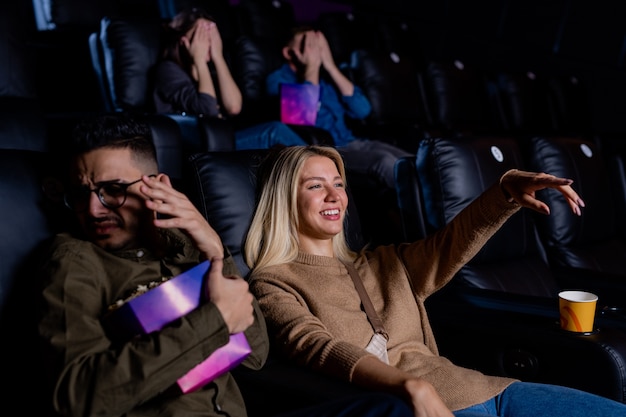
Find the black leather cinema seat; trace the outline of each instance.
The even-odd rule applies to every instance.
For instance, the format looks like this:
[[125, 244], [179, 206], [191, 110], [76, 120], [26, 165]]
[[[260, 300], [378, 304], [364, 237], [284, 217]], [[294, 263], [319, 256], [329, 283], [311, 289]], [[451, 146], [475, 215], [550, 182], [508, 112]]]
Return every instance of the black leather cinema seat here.
[[492, 84], [496, 93], [499, 113], [501, 121], [509, 133], [522, 137], [537, 135], [551, 135], [558, 133], [558, 122], [556, 114], [555, 104], [552, 100], [549, 88], [549, 77], [545, 74], [539, 74], [532, 71], [524, 72], [519, 71], [515, 72], [501, 72], [492, 76]]
[[460, 60], [431, 60], [426, 65], [422, 75], [424, 96], [431, 124], [430, 130], [445, 136], [488, 135], [500, 135], [505, 133], [497, 109], [497, 103], [491, 91], [487, 72]]
[[[416, 161], [417, 174], [424, 197], [424, 210], [427, 226], [431, 230], [438, 229], [449, 222], [459, 212], [487, 188], [497, 181], [509, 169], [525, 167], [517, 141], [510, 138], [466, 138], [423, 140]], [[555, 297], [559, 289], [547, 264], [538, 236], [533, 214], [530, 210], [522, 210], [504, 224], [500, 230], [490, 239], [479, 253], [459, 272], [452, 285], [542, 297]]]
[[[560, 286], [546, 259], [538, 234], [533, 212], [525, 208], [513, 216], [482, 249], [453, 279], [450, 283], [427, 301], [427, 306], [441, 353], [460, 365], [475, 368], [487, 373], [510, 376], [530, 381], [553, 383], [582, 389], [626, 402], [626, 376], [623, 371], [626, 364], [625, 321], [603, 316], [599, 308], [596, 319], [597, 332], [586, 336], [560, 330], [557, 293]], [[399, 201], [404, 216], [419, 215], [415, 208], [422, 208], [424, 215], [423, 221], [404, 221], [408, 236], [419, 236], [441, 227], [509, 169], [525, 167], [519, 147], [513, 139], [489, 137], [464, 137], [449, 139], [427, 139], [422, 142], [416, 160], [403, 159], [397, 165]], [[571, 364], [578, 355], [585, 358], [584, 371], [571, 369]]]
[[[40, 354], [37, 330], [37, 301], [40, 296], [40, 284], [34, 262], [41, 246], [63, 223], [64, 218], [63, 209], [51, 197], [59, 197], [57, 183], [53, 179], [50, 167], [50, 154], [40, 151], [19, 149], [0, 149], [0, 228], [2, 235], [0, 246], [0, 256], [2, 260], [0, 271], [0, 330], [4, 336], [0, 348], [0, 356], [3, 361], [3, 375], [6, 380], [1, 398], [28, 405], [29, 413], [41, 416], [52, 416], [50, 398], [45, 375], [42, 371], [45, 358]], [[44, 194], [44, 187], [49, 194]]]
[[[623, 203], [623, 184], [617, 168], [611, 172], [606, 163], [611, 158], [605, 158], [594, 142], [583, 138], [569, 137], [536, 137], [531, 140], [530, 159], [531, 168], [574, 180], [572, 186], [580, 195], [586, 204], [581, 217], [573, 215], [559, 193], [552, 190], [541, 191], [540, 195], [551, 207], [552, 215], [548, 217], [538, 217], [537, 221], [550, 265], [556, 272], [562, 286], [587, 289], [598, 294], [603, 304], [615, 305], [626, 304], [626, 238], [624, 234]], [[619, 156], [614, 155], [613, 163], [619, 162]]]
[[425, 129], [429, 124], [428, 116], [425, 109], [419, 76], [419, 65], [407, 55], [401, 56], [396, 52], [391, 52], [367, 49], [359, 49], [352, 53], [350, 64], [348, 71], [354, 83], [361, 88], [370, 102], [372, 109], [369, 115], [365, 121], [349, 121], [355, 136], [378, 140], [389, 143], [413, 153], [416, 151], [420, 139], [429, 136]]

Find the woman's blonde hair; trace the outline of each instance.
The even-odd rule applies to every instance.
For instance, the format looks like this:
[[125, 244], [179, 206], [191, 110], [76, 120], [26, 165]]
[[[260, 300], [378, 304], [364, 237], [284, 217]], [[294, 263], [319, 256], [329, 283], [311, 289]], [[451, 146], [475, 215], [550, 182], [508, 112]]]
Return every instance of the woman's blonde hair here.
[[[306, 160], [313, 156], [322, 156], [331, 159], [335, 164], [342, 179], [346, 185], [345, 170], [342, 157], [336, 149], [329, 146], [310, 145], [306, 146], [291, 146], [281, 149], [276, 155], [265, 162], [266, 167], [260, 168], [257, 180], [259, 189], [256, 209], [244, 244], [244, 259], [252, 271], [271, 266], [290, 262], [295, 259], [299, 250], [298, 230], [299, 226], [297, 207], [297, 196], [300, 174]], [[341, 260], [350, 260], [354, 258], [354, 253], [349, 249], [343, 230], [333, 238], [333, 244], [335, 255]]]

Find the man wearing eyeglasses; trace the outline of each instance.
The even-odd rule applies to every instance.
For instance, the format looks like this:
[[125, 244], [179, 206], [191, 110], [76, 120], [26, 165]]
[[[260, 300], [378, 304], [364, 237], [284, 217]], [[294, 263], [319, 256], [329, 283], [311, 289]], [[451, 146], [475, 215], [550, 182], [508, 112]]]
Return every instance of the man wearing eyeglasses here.
[[[69, 416], [104, 415], [189, 415], [204, 407], [206, 415], [216, 414], [220, 408], [234, 415], [245, 415], [245, 410], [241, 396], [232, 377], [228, 374], [218, 378], [206, 388], [184, 396], [175, 390], [176, 381], [217, 349], [228, 342], [230, 334], [244, 331], [252, 351], [243, 364], [256, 370], [265, 363], [268, 347], [265, 325], [247, 285], [227, 255], [218, 235], [185, 195], [173, 189], [168, 176], [158, 172], [155, 149], [147, 126], [124, 116], [112, 115], [85, 121], [76, 128], [69, 158], [69, 182], [64, 202], [72, 211], [79, 225], [80, 235], [60, 234], [53, 241], [43, 271], [47, 281], [43, 291], [44, 311], [39, 331], [56, 361], [52, 374], [53, 405], [56, 412]], [[120, 343], [114, 342], [115, 337], [105, 332], [101, 320], [111, 306], [133, 293], [138, 287], [173, 277], [207, 259], [212, 262], [207, 277], [208, 301], [163, 330]]]
[[[246, 416], [244, 401], [233, 377], [228, 372], [196, 391], [184, 394], [177, 389], [176, 381], [229, 340], [229, 335], [244, 331], [252, 352], [242, 364], [253, 369], [261, 369], [267, 357], [269, 344], [264, 321], [257, 304], [215, 231], [184, 194], [174, 189], [167, 174], [159, 173], [149, 128], [144, 124], [122, 115], [110, 115], [86, 121], [75, 129], [69, 164], [69, 182], [64, 202], [78, 221], [80, 235], [60, 234], [53, 241], [42, 271], [46, 280], [43, 292], [43, 313], [38, 329], [50, 355], [51, 390], [54, 410], [63, 416]], [[143, 286], [175, 276], [207, 259], [212, 262], [206, 280], [207, 300], [197, 308], [158, 331], [121, 342], [106, 332], [101, 320], [111, 307]], [[306, 410], [293, 416], [339, 417], [360, 416], [411, 416], [410, 409], [398, 399], [368, 395], [357, 400], [343, 401]]]

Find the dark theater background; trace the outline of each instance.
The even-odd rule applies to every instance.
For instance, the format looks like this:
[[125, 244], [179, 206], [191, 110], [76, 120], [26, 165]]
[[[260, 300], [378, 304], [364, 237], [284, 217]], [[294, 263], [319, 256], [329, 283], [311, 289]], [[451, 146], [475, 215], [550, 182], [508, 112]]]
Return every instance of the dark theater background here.
[[[474, 67], [496, 70], [532, 72], [576, 77], [583, 85], [588, 98], [590, 127], [597, 132], [621, 132], [625, 130], [622, 116], [626, 111], [626, 102], [623, 98], [626, 87], [626, 3], [613, 1], [590, 2], [575, 0], [485, 0], [475, 1], [453, 0], [378, 1], [368, 0], [290, 0], [295, 18], [300, 23], [314, 22], [321, 14], [349, 12], [360, 18], [378, 20], [389, 19], [407, 27], [404, 41], [424, 59], [459, 59]], [[100, 100], [90, 61], [87, 39], [89, 33], [97, 30], [99, 18], [107, 14], [167, 16], [183, 1], [131, 0], [104, 1], [56, 0], [2, 1], [1, 10], [2, 51], [0, 89], [1, 96], [36, 97], [45, 113], [51, 114], [98, 109]], [[214, 4], [228, 3], [222, 0], [215, 0]], [[230, 4], [236, 6], [240, 1], [231, 0]]]

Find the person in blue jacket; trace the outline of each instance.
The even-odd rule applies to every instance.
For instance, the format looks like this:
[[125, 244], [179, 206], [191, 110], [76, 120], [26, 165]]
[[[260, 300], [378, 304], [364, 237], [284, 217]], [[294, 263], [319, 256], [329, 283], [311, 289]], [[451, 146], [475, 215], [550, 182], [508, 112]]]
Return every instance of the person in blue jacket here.
[[315, 126], [328, 130], [334, 139], [335, 145], [341, 154], [348, 171], [369, 176], [377, 183], [391, 190], [395, 190], [394, 166], [397, 159], [413, 155], [412, 154], [391, 144], [382, 141], [356, 137], [346, 123], [346, 117], [362, 120], [368, 116], [371, 110], [371, 106], [367, 98], [359, 87], [355, 85], [343, 74], [334, 61], [328, 42], [323, 33], [307, 27], [301, 27], [293, 29], [293, 34], [282, 49], [282, 54], [286, 61], [280, 68], [269, 74], [266, 80], [266, 88], [269, 95], [274, 96], [279, 94], [281, 83], [309, 83], [320, 86], [320, 103]]

